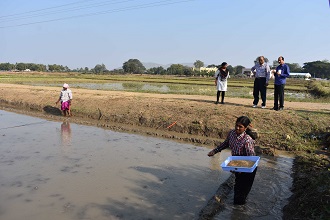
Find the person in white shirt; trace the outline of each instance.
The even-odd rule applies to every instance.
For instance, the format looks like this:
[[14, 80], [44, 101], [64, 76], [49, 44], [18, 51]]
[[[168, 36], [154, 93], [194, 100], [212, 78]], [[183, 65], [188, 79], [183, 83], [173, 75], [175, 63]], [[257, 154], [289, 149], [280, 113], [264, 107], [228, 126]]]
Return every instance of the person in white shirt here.
[[270, 68], [266, 62], [265, 64], [265, 60], [264, 56], [260, 56], [259, 58], [258, 56], [258, 63], [254, 64], [256, 65], [251, 68], [252, 73], [253, 72], [255, 71], [255, 77], [253, 93], [254, 98], [253, 105], [254, 108], [257, 107], [259, 100], [259, 92], [261, 97], [262, 103], [261, 108], [266, 108], [266, 97], [267, 87], [269, 82], [270, 76]]
[[64, 83], [63, 88], [57, 101], [56, 102], [57, 105], [60, 101], [61, 103], [61, 109], [63, 113], [64, 116], [72, 116], [71, 112], [72, 96], [72, 92], [69, 88], [69, 85], [66, 83]]

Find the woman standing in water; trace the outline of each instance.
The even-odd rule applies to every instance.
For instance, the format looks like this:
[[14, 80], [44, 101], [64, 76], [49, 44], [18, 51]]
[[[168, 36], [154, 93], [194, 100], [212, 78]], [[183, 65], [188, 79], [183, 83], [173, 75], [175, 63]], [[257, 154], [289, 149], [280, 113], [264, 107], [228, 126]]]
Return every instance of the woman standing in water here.
[[215, 76], [215, 84], [217, 88], [217, 99], [216, 104], [219, 104], [220, 93], [221, 91], [221, 104], [225, 104], [224, 103], [225, 92], [227, 91], [227, 79], [229, 76], [229, 72], [227, 69], [228, 64], [225, 62], [224, 61], [215, 73], [214, 78]]
[[[254, 145], [255, 147], [255, 141], [256, 137], [252, 132], [250, 128], [251, 122], [249, 118], [245, 116], [241, 116], [236, 120], [235, 129], [231, 130], [228, 135], [225, 141], [217, 147], [208, 153], [208, 156], [212, 156], [226, 148], [231, 148], [232, 156], [255, 156]], [[235, 173], [234, 199], [234, 204], [238, 205], [242, 205], [246, 203], [246, 199], [252, 187], [256, 173], [257, 169], [256, 167], [252, 173], [236, 172]]]
[[63, 88], [57, 101], [56, 102], [57, 105], [60, 101], [61, 103], [61, 109], [63, 113], [64, 116], [72, 116], [71, 112], [72, 96], [72, 92], [69, 88], [69, 85], [66, 83], [64, 83]]

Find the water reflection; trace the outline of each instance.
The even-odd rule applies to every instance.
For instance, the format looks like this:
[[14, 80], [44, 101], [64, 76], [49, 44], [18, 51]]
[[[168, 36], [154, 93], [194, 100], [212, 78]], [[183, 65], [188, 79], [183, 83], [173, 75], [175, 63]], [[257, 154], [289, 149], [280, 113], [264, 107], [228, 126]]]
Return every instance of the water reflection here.
[[[71, 87], [88, 89], [95, 90], [125, 91], [152, 92], [165, 93], [191, 94], [202, 95], [214, 95], [214, 88], [207, 85], [196, 85], [174, 84], [156, 83], [134, 82], [114, 82], [112, 83], [72, 83]], [[228, 97], [252, 97], [253, 93], [252, 89], [247, 87], [232, 87], [230, 91], [228, 91]], [[293, 100], [299, 100], [308, 98], [312, 98], [312, 96], [306, 92], [292, 91], [286, 91], [285, 96]], [[50, 83], [49, 84], [41, 83], [24, 83], [24, 84], [36, 86], [59, 86], [58, 84], [54, 84]], [[267, 97], [273, 98], [273, 93], [271, 89], [271, 92], [267, 93]]]
[[68, 121], [64, 121], [61, 125], [61, 136], [62, 146], [65, 148], [71, 146], [71, 141], [72, 137], [71, 134], [71, 130], [70, 123]]
[[[228, 178], [229, 172], [223, 172], [220, 168], [220, 163], [229, 155], [231, 151], [224, 151], [216, 157], [211, 158], [207, 157], [208, 149], [161, 139], [116, 132], [93, 127], [77, 125], [68, 121], [60, 122], [42, 121], [36, 118], [0, 111], [0, 219], [66, 220], [95, 219], [123, 219], [127, 220], [146, 219], [197, 219], [199, 213], [221, 184]], [[228, 195], [226, 210], [214, 218], [219, 219], [281, 219], [281, 208], [290, 194], [291, 179], [290, 175], [291, 159], [276, 159], [261, 160], [257, 175], [248, 199], [248, 205], [241, 210], [231, 206], [233, 195]], [[51, 135], [55, 129], [58, 135]]]

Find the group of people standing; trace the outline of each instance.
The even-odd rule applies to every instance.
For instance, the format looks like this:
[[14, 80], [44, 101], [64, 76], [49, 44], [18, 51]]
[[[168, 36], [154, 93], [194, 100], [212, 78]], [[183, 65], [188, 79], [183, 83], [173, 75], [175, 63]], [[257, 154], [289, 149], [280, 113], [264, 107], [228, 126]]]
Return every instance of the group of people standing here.
[[[242, 116], [237, 118], [234, 129], [231, 130], [224, 142], [223, 142], [208, 153], [209, 157], [213, 156], [218, 153], [227, 148], [230, 148], [232, 156], [255, 156], [256, 154], [254, 149], [256, 136], [251, 130], [251, 120], [246, 116]], [[253, 92], [254, 99], [252, 108], [257, 108], [259, 101], [259, 94], [261, 99], [261, 108], [266, 108], [266, 94], [269, 83], [271, 71], [263, 56], [258, 57], [258, 61], [251, 69], [255, 76]], [[274, 110], [283, 110], [284, 106], [284, 88], [286, 83], [286, 79], [290, 74], [289, 66], [284, 61], [284, 57], [281, 56], [277, 59], [279, 64], [274, 72]], [[234, 199], [234, 205], [245, 205], [247, 197], [252, 187], [257, 170], [257, 166], [251, 173], [247, 172], [235, 172]], [[219, 67], [215, 74], [215, 84], [217, 87], [217, 99], [216, 104], [219, 104], [219, 98], [221, 92], [221, 104], [224, 104], [225, 93], [227, 90], [227, 80], [229, 76], [229, 72], [227, 69], [227, 63], [223, 62]]]
[[[268, 88], [271, 72], [269, 65], [265, 61], [264, 56], [258, 57], [258, 61], [251, 69], [252, 72], [255, 72], [254, 76], [255, 76], [253, 91], [253, 96], [254, 98], [252, 107], [255, 108], [258, 106], [259, 100], [261, 97], [261, 108], [266, 108], [266, 102], [267, 86]], [[286, 83], [286, 79], [290, 74], [290, 70], [288, 65], [284, 63], [284, 58], [285, 57], [281, 56], [277, 59], [279, 64], [276, 69], [274, 75], [274, 103], [273, 110], [279, 111], [284, 109], [284, 88]], [[227, 90], [227, 80], [229, 77], [229, 72], [227, 69], [228, 64], [224, 61], [218, 68], [214, 75], [215, 79], [215, 84], [217, 88], [217, 97], [216, 104], [224, 104], [225, 93]], [[221, 93], [221, 102], [219, 102], [220, 95]]]

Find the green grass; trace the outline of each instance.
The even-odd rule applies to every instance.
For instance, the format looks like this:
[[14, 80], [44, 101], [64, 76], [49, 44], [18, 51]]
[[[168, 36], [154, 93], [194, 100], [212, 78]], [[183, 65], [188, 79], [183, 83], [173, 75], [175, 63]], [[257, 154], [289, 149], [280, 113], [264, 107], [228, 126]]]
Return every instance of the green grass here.
[[[184, 94], [214, 96], [216, 92], [213, 77], [196, 77], [174, 76], [152, 75], [136, 75], [132, 74], [118, 75], [106, 75], [86, 74], [72, 73], [68, 74], [60, 73], [15, 73], [9, 74], [3, 72], [0, 76], [0, 82], [5, 83], [45, 86], [60, 86], [65, 82], [73, 85], [77, 88], [84, 88], [93, 89], [93, 85], [89, 87], [85, 85], [96, 84], [95, 89], [132, 91], [134, 92], [155, 93]], [[292, 96], [285, 96], [286, 101], [317, 102], [328, 102], [330, 98], [329, 83], [309, 81], [301, 79], [288, 78], [285, 89], [286, 93], [300, 94], [304, 98]], [[252, 98], [253, 82], [254, 78], [237, 78], [233, 77], [228, 80], [228, 91], [225, 95], [228, 97]], [[272, 100], [273, 87], [273, 80], [268, 87], [268, 98]], [[110, 86], [102, 88], [104, 84], [119, 84], [122, 86]], [[315, 94], [318, 97], [315, 99]]]

